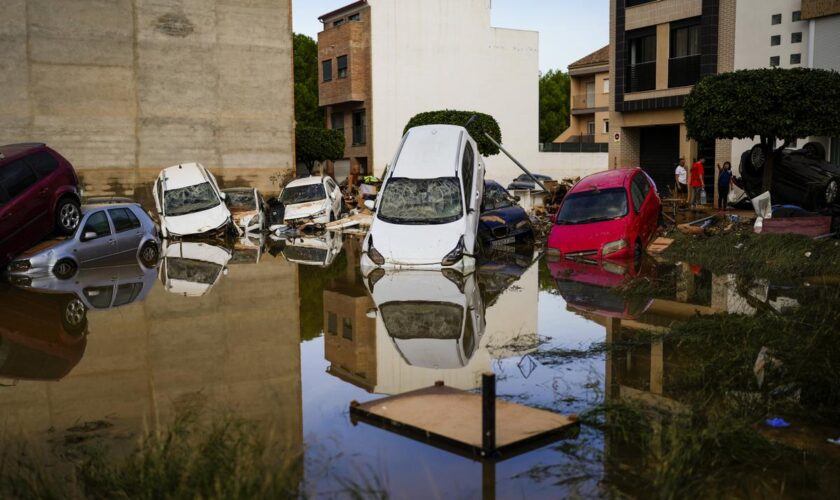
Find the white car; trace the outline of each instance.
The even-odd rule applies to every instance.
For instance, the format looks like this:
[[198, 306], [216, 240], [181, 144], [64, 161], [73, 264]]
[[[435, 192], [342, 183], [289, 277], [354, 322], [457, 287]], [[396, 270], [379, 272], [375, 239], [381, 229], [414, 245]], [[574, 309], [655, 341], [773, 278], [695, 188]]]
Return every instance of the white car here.
[[312, 176], [294, 180], [285, 186], [279, 197], [285, 208], [284, 217], [284, 224], [288, 226], [298, 226], [312, 223], [319, 224], [324, 224], [339, 218], [342, 209], [343, 197], [339, 187], [331, 177], [325, 176]]
[[207, 294], [223, 275], [227, 274], [227, 265], [232, 256], [232, 252], [226, 248], [202, 242], [191, 242], [184, 241], [172, 243], [165, 242], [163, 257], [163, 261], [160, 267], [160, 278], [167, 292], [188, 297], [200, 297]]
[[205, 167], [198, 163], [188, 163], [173, 166], [162, 170], [154, 184], [153, 193], [156, 209], [159, 215], [162, 237], [168, 238], [195, 235], [204, 236], [215, 236], [225, 233], [232, 221], [231, 214], [224, 202], [225, 195], [221, 192], [215, 178]]
[[221, 190], [225, 197], [225, 203], [231, 213], [234, 224], [242, 230], [243, 234], [254, 232], [261, 232], [266, 226], [266, 205], [262, 196], [257, 189], [249, 187], [244, 187], [240, 188], [232, 188]]
[[343, 235], [338, 232], [327, 231], [324, 234], [316, 236], [298, 236], [286, 238], [282, 253], [284, 257], [288, 262], [297, 264], [324, 267], [329, 267], [342, 250], [343, 240]]
[[451, 268], [467, 273], [475, 267], [475, 255], [478, 245], [478, 229], [481, 201], [483, 196], [485, 167], [475, 142], [463, 127], [448, 125], [429, 125], [411, 128], [403, 138], [375, 204], [366, 201], [367, 206], [375, 211], [375, 216], [362, 248], [362, 270], [365, 275], [377, 267], [388, 268], [434, 269]]
[[380, 269], [370, 274], [365, 283], [376, 305], [378, 315], [395, 347], [406, 362], [412, 366], [434, 369], [451, 369], [465, 367], [478, 348], [485, 329], [484, 305], [475, 273], [465, 276], [450, 270], [432, 272], [426, 271], [385, 271]]

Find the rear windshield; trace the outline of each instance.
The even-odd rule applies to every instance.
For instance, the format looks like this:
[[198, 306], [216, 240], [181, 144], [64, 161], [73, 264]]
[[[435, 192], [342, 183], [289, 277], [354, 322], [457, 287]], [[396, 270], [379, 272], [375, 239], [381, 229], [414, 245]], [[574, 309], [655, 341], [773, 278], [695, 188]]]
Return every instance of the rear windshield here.
[[459, 220], [463, 216], [460, 181], [455, 177], [446, 177], [442, 178], [426, 179], [391, 178], [384, 189], [377, 216], [384, 221], [397, 224], [444, 224]]
[[220, 205], [220, 200], [209, 182], [204, 183], [177, 189], [167, 190], [164, 195], [164, 214], [167, 216], [178, 216], [203, 211]]
[[318, 184], [314, 184], [290, 187], [286, 187], [283, 191], [281, 196], [281, 200], [285, 205], [289, 205], [316, 201], [326, 199], [326, 194], [323, 184], [319, 183]]
[[253, 210], [257, 209], [255, 196], [253, 191], [227, 191], [225, 192], [227, 199], [227, 204], [230, 208], [234, 209]]
[[557, 217], [557, 224], [562, 225], [590, 223], [620, 218], [626, 216], [628, 212], [627, 192], [624, 188], [606, 189], [570, 194], [564, 200]]
[[222, 271], [224, 267], [211, 262], [182, 258], [177, 258], [167, 257], [167, 275], [170, 280], [180, 280], [195, 283], [210, 285], [214, 284]]

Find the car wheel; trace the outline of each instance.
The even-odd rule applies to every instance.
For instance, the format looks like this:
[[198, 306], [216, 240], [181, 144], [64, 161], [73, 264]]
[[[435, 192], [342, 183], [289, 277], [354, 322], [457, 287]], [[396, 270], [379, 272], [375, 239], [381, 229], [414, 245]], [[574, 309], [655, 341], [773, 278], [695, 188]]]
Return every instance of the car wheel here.
[[76, 274], [77, 266], [73, 260], [64, 258], [60, 260], [54, 265], [53, 270], [53, 274], [58, 278], [62, 280], [66, 280], [72, 278]]
[[76, 297], [65, 302], [62, 315], [62, 324], [66, 332], [75, 336], [80, 336], [84, 334], [87, 328], [87, 309], [82, 301]]
[[139, 257], [141, 262], [145, 267], [149, 268], [153, 268], [157, 265], [159, 256], [159, 251], [156, 244], [150, 241], [144, 244], [141, 248], [139, 253]]
[[81, 219], [81, 211], [79, 203], [71, 198], [62, 198], [57, 205], [55, 215], [55, 225], [58, 233], [65, 235], [69, 235], [73, 233], [78, 226]]
[[806, 154], [812, 158], [822, 160], [824, 161], [826, 158], [826, 152], [825, 148], [823, 144], [815, 141], [813, 141], [805, 144], [802, 149]]
[[827, 184], [824, 192], [825, 200], [826, 204], [835, 204], [838, 200], [838, 182], [836, 179], [832, 179]]
[[757, 172], [763, 168], [766, 163], [767, 159], [767, 153], [762, 145], [754, 145], [750, 151], [750, 162], [755, 172]]

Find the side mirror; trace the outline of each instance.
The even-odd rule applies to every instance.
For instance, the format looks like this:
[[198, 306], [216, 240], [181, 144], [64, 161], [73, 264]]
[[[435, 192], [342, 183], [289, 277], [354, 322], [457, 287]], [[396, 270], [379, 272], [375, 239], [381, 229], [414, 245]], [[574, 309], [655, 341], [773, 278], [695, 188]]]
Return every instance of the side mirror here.
[[224, 192], [220, 192], [220, 198], [224, 201], [226, 202], [228, 198], [226, 193]]
[[519, 195], [515, 195], [511, 198], [516, 202], [520, 202], [521, 201], [521, 197]]
[[82, 239], [83, 241], [87, 241], [92, 240], [97, 238], [97, 233], [96, 233], [92, 231], [89, 231], [84, 233]]
[[375, 207], [375, 201], [373, 200], [365, 200], [364, 202], [364, 206], [370, 210], [373, 211]]

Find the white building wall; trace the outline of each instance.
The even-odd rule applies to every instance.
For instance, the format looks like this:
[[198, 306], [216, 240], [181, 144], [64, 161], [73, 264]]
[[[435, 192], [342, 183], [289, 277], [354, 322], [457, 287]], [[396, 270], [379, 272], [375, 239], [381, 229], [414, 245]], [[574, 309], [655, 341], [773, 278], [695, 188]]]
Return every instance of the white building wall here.
[[[527, 166], [538, 164], [538, 76], [538, 32], [491, 28], [490, 20], [491, 0], [369, 0], [371, 7], [372, 83], [373, 103], [372, 118], [375, 172], [380, 173], [391, 160], [398, 145], [405, 125], [411, 117], [420, 112], [443, 109], [475, 110], [493, 115], [500, 124], [504, 146]], [[501, 153], [487, 159], [487, 176], [504, 184], [522, 172]]]

